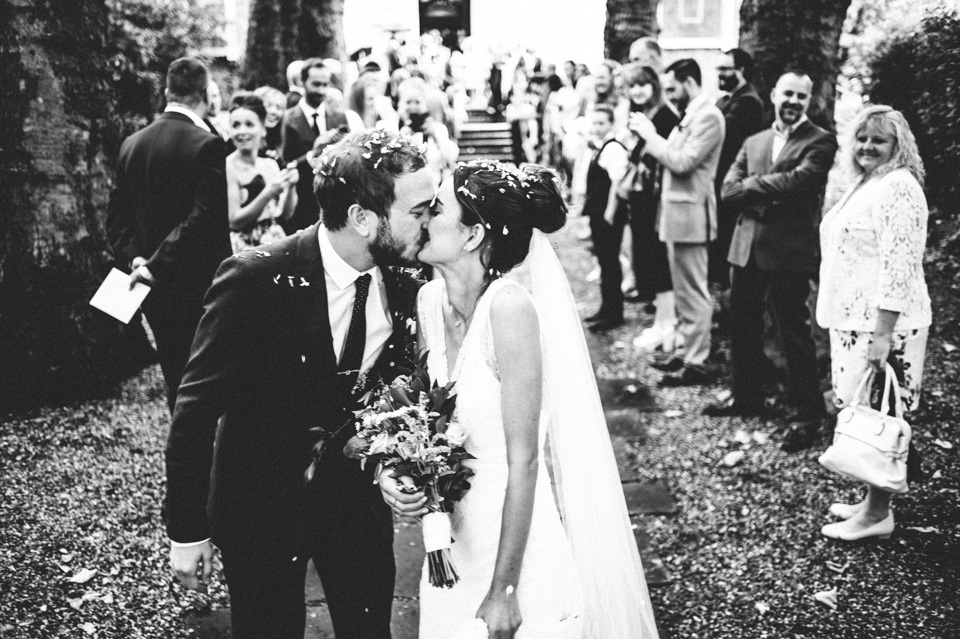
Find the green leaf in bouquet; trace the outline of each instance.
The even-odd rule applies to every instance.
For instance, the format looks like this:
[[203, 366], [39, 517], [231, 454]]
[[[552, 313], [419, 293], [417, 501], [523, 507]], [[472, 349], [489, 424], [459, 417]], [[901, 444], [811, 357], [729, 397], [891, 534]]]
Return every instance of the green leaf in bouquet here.
[[441, 434], [446, 433], [447, 427], [447, 417], [444, 415], [442, 415], [436, 419], [433, 424], [434, 426], [434, 431]]
[[397, 387], [392, 387], [390, 390], [390, 395], [395, 402], [401, 406], [411, 406], [413, 404], [405, 389]]
[[343, 452], [346, 457], [350, 459], [363, 459], [369, 447], [368, 442], [359, 436], [353, 436], [344, 447]]

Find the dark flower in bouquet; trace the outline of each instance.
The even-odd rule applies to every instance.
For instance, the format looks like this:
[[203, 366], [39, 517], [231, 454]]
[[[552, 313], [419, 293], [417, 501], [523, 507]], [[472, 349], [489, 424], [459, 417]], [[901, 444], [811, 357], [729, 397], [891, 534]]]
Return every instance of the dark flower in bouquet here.
[[431, 582], [436, 586], [450, 587], [459, 580], [450, 558], [450, 524], [449, 515], [470, 487], [469, 479], [475, 473], [462, 462], [474, 458], [463, 446], [466, 434], [455, 419], [456, 395], [452, 392], [455, 381], [442, 386], [435, 383], [431, 385], [424, 352], [413, 369], [404, 369], [392, 383], [382, 385], [365, 396], [364, 407], [356, 413], [355, 422], [357, 433], [344, 450], [347, 456], [359, 459], [363, 465], [372, 462], [384, 469], [390, 469], [395, 477], [409, 477], [412, 481], [411, 492], [422, 490], [426, 496], [429, 513], [423, 517], [424, 538], [427, 551]]

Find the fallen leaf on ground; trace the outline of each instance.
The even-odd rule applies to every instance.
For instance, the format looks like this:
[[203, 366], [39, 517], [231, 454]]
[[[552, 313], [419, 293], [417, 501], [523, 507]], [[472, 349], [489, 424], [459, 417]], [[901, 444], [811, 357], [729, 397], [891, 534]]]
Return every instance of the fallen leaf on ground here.
[[770, 610], [769, 605], [763, 602], [756, 602], [755, 607], [761, 615], [764, 614]]
[[723, 458], [721, 462], [723, 466], [729, 467], [733, 467], [740, 463], [744, 459], [745, 453], [741, 450], [737, 450], [726, 454]]
[[942, 473], [939, 469], [933, 473], [931, 477], [933, 479], [938, 479], [942, 478]]
[[92, 635], [96, 633], [96, 627], [92, 622], [87, 622], [83, 624], [82, 629], [87, 635]]
[[106, 604], [113, 604], [114, 602], [114, 596], [110, 593], [106, 593], [101, 599], [102, 602]]
[[944, 350], [945, 350], [949, 353], [956, 351], [958, 347], [950, 343], [949, 343], [944, 342], [943, 345]]
[[837, 573], [841, 574], [850, 566], [849, 562], [841, 566], [838, 562], [828, 561], [826, 563], [827, 568]]
[[831, 590], [816, 592], [812, 597], [817, 601], [829, 607], [833, 610], [837, 610], [838, 592], [836, 588]]
[[80, 610], [84, 602], [83, 599], [78, 597], [78, 598], [67, 598], [68, 605], [76, 610]]
[[938, 528], [930, 526], [923, 527], [907, 527], [907, 530], [913, 530], [922, 533], [935, 533], [939, 534], [941, 532]]
[[65, 554], [61, 555], [60, 559], [62, 563], [68, 563], [73, 559], [74, 555], [72, 554]]
[[73, 583], [80, 584], [88, 582], [92, 577], [96, 575], [97, 570], [93, 569], [86, 568], [82, 569], [72, 577], [67, 580]]
[[715, 394], [716, 399], [722, 402], [728, 400], [732, 395], [732, 391], [729, 389], [725, 389], [720, 391]]
[[953, 448], [953, 444], [947, 441], [939, 439], [935, 439], [933, 444], [946, 450], [949, 450]]
[[638, 388], [635, 384], [631, 384], [624, 387], [623, 391], [626, 393], [634, 394], [638, 392]]
[[759, 445], [765, 445], [770, 442], [770, 437], [767, 433], [759, 431], [753, 431], [752, 436], [753, 440]]
[[671, 409], [664, 412], [664, 416], [668, 418], [674, 418], [682, 416], [683, 412], [680, 410], [675, 409]]
[[751, 435], [747, 431], [742, 429], [738, 429], [735, 433], [733, 437], [734, 440], [742, 445], [749, 445], [752, 440]]

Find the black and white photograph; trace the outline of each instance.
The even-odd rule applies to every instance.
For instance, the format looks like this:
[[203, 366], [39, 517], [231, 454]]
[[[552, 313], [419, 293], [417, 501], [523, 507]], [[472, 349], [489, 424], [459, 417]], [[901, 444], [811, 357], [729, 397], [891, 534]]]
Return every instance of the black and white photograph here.
[[942, 0], [0, 0], [0, 639], [958, 639], [960, 632], [960, 3]]

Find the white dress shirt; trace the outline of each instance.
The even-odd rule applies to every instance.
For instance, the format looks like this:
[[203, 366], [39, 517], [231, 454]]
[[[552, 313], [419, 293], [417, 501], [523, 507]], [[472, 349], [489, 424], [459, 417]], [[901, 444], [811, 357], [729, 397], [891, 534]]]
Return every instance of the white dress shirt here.
[[205, 122], [192, 110], [178, 104], [169, 104], [164, 108], [164, 113], [170, 112], [177, 113], [187, 116], [195, 125], [204, 130], [213, 133]]
[[[352, 315], [356, 288], [353, 283], [361, 275], [366, 273], [371, 275], [371, 285], [365, 309], [366, 313], [366, 338], [361, 372], [369, 370], [373, 366], [393, 332], [392, 319], [388, 308], [385, 282], [378, 266], [363, 272], [358, 271], [345, 262], [331, 244], [325, 226], [321, 225], [318, 233], [319, 243], [324, 269], [328, 311], [333, 343], [333, 348], [338, 360], [341, 356]], [[373, 294], [376, 290], [379, 294]]]
[[308, 104], [305, 98], [302, 98], [298, 104], [305, 116], [308, 124], [312, 127], [314, 122], [314, 115], [317, 114], [316, 123], [317, 129], [320, 136], [326, 132], [326, 119], [325, 104], [321, 103], [319, 108], [315, 109]]
[[797, 122], [782, 131], [779, 129], [775, 121], [772, 127], [773, 131], [771, 163], [776, 163], [779, 156], [793, 132], [809, 119], [804, 113]]

